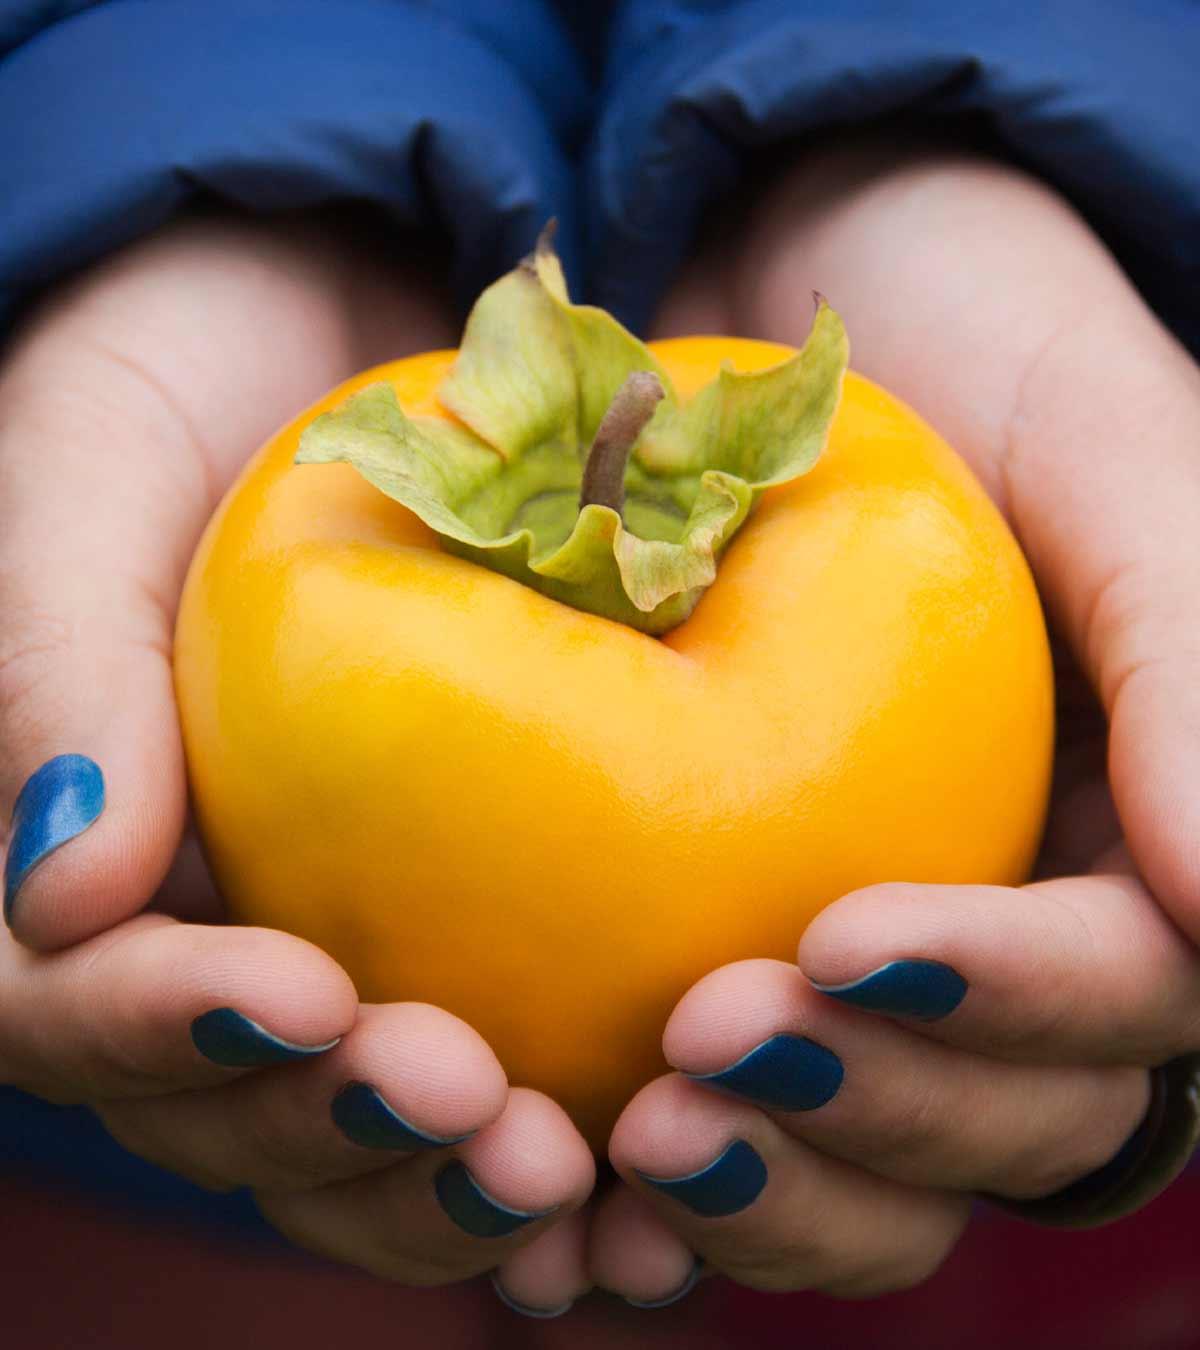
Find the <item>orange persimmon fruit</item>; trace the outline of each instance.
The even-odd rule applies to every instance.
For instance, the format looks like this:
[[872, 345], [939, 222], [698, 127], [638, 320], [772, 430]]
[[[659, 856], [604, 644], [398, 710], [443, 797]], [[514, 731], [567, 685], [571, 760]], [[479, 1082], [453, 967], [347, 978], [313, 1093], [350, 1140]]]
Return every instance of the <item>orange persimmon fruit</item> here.
[[[1001, 516], [964, 464], [920, 418], [884, 390], [844, 368], [844, 336], [827, 306], [817, 315], [826, 357], [724, 336], [626, 344], [613, 367], [614, 321], [568, 302], [546, 246], [495, 289], [509, 328], [478, 306], [462, 350], [419, 354], [355, 376], [277, 434], [247, 466], [208, 528], [189, 575], [177, 627], [176, 678], [197, 822], [232, 919], [296, 932], [331, 953], [353, 977], [363, 1001], [426, 1000], [464, 1018], [490, 1042], [513, 1083], [539, 1088], [563, 1104], [596, 1149], [637, 1087], [665, 1070], [659, 1041], [670, 1008], [698, 977], [740, 957], [794, 958], [797, 940], [815, 913], [850, 890], [880, 881], [1019, 883], [1028, 874], [1043, 826], [1052, 757], [1052, 678], [1046, 631], [1028, 566]], [[667, 394], [635, 417], [627, 502], [579, 504], [582, 456], [625, 373], [652, 369]], [[527, 359], [508, 407], [490, 408], [499, 362], [533, 330], [551, 356]], [[802, 424], [811, 421], [790, 468], [749, 442]], [[421, 477], [450, 464], [472, 481], [447, 505]], [[546, 371], [573, 342], [565, 374]], [[303, 432], [315, 448], [295, 464]]]

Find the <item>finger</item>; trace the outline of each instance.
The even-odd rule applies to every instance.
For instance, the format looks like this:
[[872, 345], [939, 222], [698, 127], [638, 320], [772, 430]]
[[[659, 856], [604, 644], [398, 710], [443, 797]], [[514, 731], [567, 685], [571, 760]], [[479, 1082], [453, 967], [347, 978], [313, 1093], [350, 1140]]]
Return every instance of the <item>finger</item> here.
[[343, 264], [278, 228], [266, 241], [260, 227], [248, 224], [173, 228], [111, 260], [37, 312], [9, 354], [0, 379], [0, 694], [0, 822], [12, 822], [6, 858], [5, 913], [26, 945], [49, 950], [80, 940], [134, 913], [148, 901], [167, 870], [182, 829], [186, 792], [169, 663], [174, 605], [197, 534], [237, 465], [270, 431], [354, 368]]
[[1149, 1076], [1144, 1069], [1028, 1065], [995, 1060], [932, 1042], [886, 1020], [868, 1017], [816, 993], [793, 965], [760, 959], [723, 967], [695, 985], [674, 1010], [663, 1037], [667, 1061], [703, 1086], [760, 1105], [785, 1132], [833, 1156], [904, 1183], [1028, 1198], [1054, 1193], [1108, 1163], [1137, 1128], [1149, 1103]]
[[703, 1276], [703, 1264], [643, 1195], [621, 1183], [597, 1200], [590, 1230], [588, 1256], [590, 1274], [597, 1285], [623, 1297], [635, 1306], [648, 1309], [666, 1307], [685, 1299]]
[[767, 1290], [819, 1289], [846, 1296], [865, 1296], [909, 1287], [927, 1277], [943, 1261], [967, 1221], [967, 1197], [903, 1186], [824, 1155], [790, 1137], [756, 1107], [723, 1098], [677, 1074], [654, 1081], [631, 1102], [615, 1127], [609, 1149], [615, 1167], [652, 1205], [686, 1245], [717, 1270], [750, 1287]]
[[799, 944], [799, 968], [828, 998], [888, 1016], [904, 1016], [925, 1036], [993, 1055], [1041, 1062], [1155, 1065], [1200, 1045], [1200, 957], [1140, 883], [1129, 875], [1055, 879], [1023, 887], [881, 885], [850, 894], [817, 916]]
[[810, 156], [768, 196], [743, 249], [740, 322], [762, 336], [798, 342], [805, 320], [800, 300], [815, 285], [835, 297], [854, 339], [856, 365], [913, 403], [969, 458], [1012, 521], [1036, 574], [1042, 594], [1102, 699], [1111, 723], [1110, 760], [1115, 801], [1135, 859], [1154, 892], [1193, 939], [1200, 938], [1200, 745], [1200, 565], [1193, 541], [1200, 509], [1200, 369], [1148, 309], [1093, 232], [1050, 190], [1004, 166], [949, 153], [907, 153], [875, 140], [853, 151]]
[[324, 1052], [353, 1025], [358, 1000], [349, 978], [333, 960], [307, 942], [273, 930], [184, 926], [162, 915], [145, 915], [60, 954], [40, 955], [21, 948], [7, 931], [0, 932], [0, 1079], [56, 1101], [86, 1101], [152, 1095], [223, 1082], [248, 1069], [293, 1061]]
[[[1109, 763], [1113, 797], [1133, 856], [1155, 895], [1193, 939], [1200, 938], [1200, 684], [1200, 559], [1191, 540], [1200, 512], [1200, 371], [1113, 269], [1096, 317], [1047, 350], [1031, 371], [1014, 417], [1009, 475], [1017, 527], [1041, 583], [1104, 703], [1110, 724]], [[1130, 437], [1151, 441], [1146, 456], [1121, 454]]]
[[110, 1105], [101, 1112], [111, 1133], [140, 1156], [212, 1188], [247, 1186], [268, 1191], [309, 1189], [386, 1168], [410, 1154], [448, 1148], [473, 1136], [502, 1114], [508, 1085], [497, 1059], [480, 1036], [460, 1020], [439, 1009], [416, 1003], [360, 1007], [357, 1021], [333, 1050], [312, 1060], [214, 1088]]
[[595, 1176], [593, 1156], [563, 1111], [547, 1098], [526, 1089], [512, 1089], [501, 1117], [469, 1141], [454, 1148], [450, 1159], [443, 1154], [419, 1154], [387, 1170], [313, 1191], [257, 1193], [258, 1205], [268, 1220], [301, 1246], [391, 1280], [420, 1285], [440, 1284], [466, 1278], [499, 1266], [517, 1249], [581, 1207], [591, 1190]]
[[546, 1321], [563, 1315], [592, 1287], [587, 1266], [588, 1214], [586, 1209], [573, 1212], [512, 1253], [492, 1274], [492, 1282], [498, 1296], [510, 1309], [524, 1316]]

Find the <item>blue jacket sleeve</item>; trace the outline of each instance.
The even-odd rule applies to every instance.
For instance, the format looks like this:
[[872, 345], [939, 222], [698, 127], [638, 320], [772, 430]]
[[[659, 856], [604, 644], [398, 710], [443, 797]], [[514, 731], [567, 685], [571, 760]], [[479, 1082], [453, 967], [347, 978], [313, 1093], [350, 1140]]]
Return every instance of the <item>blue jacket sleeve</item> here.
[[344, 199], [373, 201], [403, 225], [442, 229], [453, 240], [458, 294], [464, 301], [526, 251], [549, 215], [560, 217], [560, 242], [569, 270], [578, 266], [575, 183], [569, 155], [586, 132], [591, 90], [579, 54], [547, 0], [288, 0], [0, 0], [0, 321], [26, 293], [159, 225], [199, 193], [261, 212], [308, 207]]
[[1045, 178], [1072, 200], [1116, 252], [1140, 290], [1193, 349], [1200, 352], [1200, 160], [1194, 135], [1200, 124], [1200, 7], [1188, 0], [1070, 0], [1019, 6], [1003, 0], [953, 4], [924, 0], [625, 0], [613, 24], [603, 105], [584, 171], [596, 298], [636, 327], [644, 325], [653, 303], [674, 272], [705, 208], [735, 186], [750, 153], [832, 129], [904, 113], [938, 123], [984, 125], [1001, 151]]

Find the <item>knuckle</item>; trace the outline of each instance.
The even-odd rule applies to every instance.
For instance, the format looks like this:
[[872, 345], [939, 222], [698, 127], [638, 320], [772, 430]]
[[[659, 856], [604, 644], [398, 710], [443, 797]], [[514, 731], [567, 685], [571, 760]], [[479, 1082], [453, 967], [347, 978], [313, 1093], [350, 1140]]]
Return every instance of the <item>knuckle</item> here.
[[824, 1284], [824, 1291], [838, 1298], [860, 1299], [901, 1292], [917, 1287], [936, 1273], [951, 1254], [968, 1222], [970, 1211], [969, 1201], [964, 1197], [952, 1201], [943, 1198], [921, 1216], [913, 1215], [914, 1222], [888, 1248], [847, 1276]]
[[[161, 916], [143, 915], [131, 920], [70, 954], [69, 979], [63, 978], [63, 998], [69, 1024], [76, 1029], [91, 1029], [81, 1042], [71, 1071], [85, 1093], [93, 1098], [156, 1096], [169, 1087], [163, 1064], [162, 1008], [170, 1006], [154, 983], [145, 979], [146, 956], [140, 936], [163, 923]], [[103, 1006], [103, 1016], [97, 1016], [97, 1005]]]
[[886, 1129], [880, 1132], [879, 1148], [888, 1153], [893, 1161], [898, 1162], [915, 1155], [923, 1156], [938, 1148], [954, 1124], [946, 1118], [946, 1102], [930, 1088], [914, 1091], [895, 1108]]
[[[1126, 558], [1118, 562], [1094, 592], [1084, 623], [1084, 647], [1100, 674], [1101, 693], [1107, 707], [1114, 708], [1124, 687], [1145, 674], [1173, 664], [1186, 669], [1193, 668], [1200, 653], [1200, 643], [1194, 637], [1194, 598], [1191, 589], [1172, 584], [1171, 578], [1164, 576], [1161, 562], [1143, 558]], [[1174, 636], [1169, 646], [1161, 640], [1166, 631]]]
[[854, 1157], [869, 1157], [871, 1169], [881, 1174], [909, 1181], [921, 1181], [928, 1175], [931, 1165], [944, 1169], [947, 1140], [969, 1138], [962, 1123], [956, 1120], [950, 1103], [931, 1086], [912, 1084], [904, 1096], [889, 1103], [876, 1121], [858, 1127], [854, 1142]]
[[225, 1176], [208, 1162], [197, 1158], [165, 1132], [156, 1117], [140, 1110], [137, 1102], [110, 1102], [97, 1107], [96, 1113], [107, 1131], [117, 1143], [141, 1159], [175, 1174], [207, 1191], [226, 1194], [236, 1189], [239, 1183]]
[[[34, 696], [42, 691], [46, 669], [70, 650], [74, 634], [72, 624], [62, 617], [9, 593], [16, 588], [5, 584], [0, 578], [0, 596], [6, 621], [0, 628], [0, 707], [7, 715], [6, 741], [20, 741], [40, 731], [38, 709], [45, 701]], [[44, 710], [41, 716], [48, 719], [53, 710]]]
[[770, 1256], [756, 1265], [739, 1257], [725, 1261], [722, 1272], [741, 1286], [761, 1292], [795, 1292], [813, 1287], [814, 1282], [804, 1264], [794, 1263], [790, 1264]]
[[1035, 1123], [1020, 1140], [1009, 1140], [997, 1179], [989, 1189], [1015, 1199], [1033, 1199], [1051, 1195], [1070, 1186], [1109, 1163], [1137, 1128], [1146, 1103], [1147, 1077], [1144, 1069], [1120, 1068], [1079, 1076], [1071, 1095], [1060, 1102], [1049, 1117]]
[[819, 1226], [814, 1224], [814, 1230], [783, 1234], [765, 1232], [760, 1235], [748, 1234], [740, 1236], [735, 1250], [731, 1250], [720, 1265], [725, 1274], [743, 1286], [764, 1292], [784, 1292], [811, 1288], [818, 1280], [820, 1273], [829, 1267], [830, 1255], [824, 1243], [816, 1236]]
[[1065, 1039], [1075, 1039], [1077, 1020], [1075, 1009], [1064, 999], [1047, 999], [1024, 1010], [1022, 1022], [1003, 1037], [1001, 1048], [1024, 1059], [1043, 1060], [1047, 1045], [1059, 1046]]
[[1030, 1063], [1042, 1063], [1055, 1054], [1068, 1054], [1079, 1045], [1081, 1028], [1087, 1029], [1092, 1016], [1082, 1011], [1068, 986], [1070, 982], [1059, 968], [1030, 972], [1028, 983], [1040, 991], [1038, 999], [1014, 1000], [1012, 1016], [998, 1022], [992, 1032], [981, 1037], [979, 1047], [981, 1052]]
[[305, 1190], [314, 1189], [331, 1179], [330, 1158], [319, 1142], [307, 1137], [286, 1120], [272, 1111], [254, 1115], [249, 1125], [245, 1138], [246, 1171], [253, 1173], [246, 1178], [246, 1182], [268, 1189]]
[[151, 1097], [164, 1092], [165, 1086], [162, 1073], [142, 1060], [141, 1047], [126, 1044], [118, 1036], [103, 1035], [99, 1043], [77, 1058], [74, 1068], [74, 1080], [82, 1099], [94, 1100], [109, 1096], [134, 1098]]
[[1043, 1198], [1065, 1189], [1105, 1166], [1115, 1156], [1125, 1139], [1136, 1126], [1136, 1122], [1122, 1135], [1114, 1135], [1110, 1129], [1081, 1131], [1051, 1149], [1044, 1144], [1027, 1146], [1008, 1160], [1000, 1186], [995, 1188], [1011, 1198], [1019, 1200]]

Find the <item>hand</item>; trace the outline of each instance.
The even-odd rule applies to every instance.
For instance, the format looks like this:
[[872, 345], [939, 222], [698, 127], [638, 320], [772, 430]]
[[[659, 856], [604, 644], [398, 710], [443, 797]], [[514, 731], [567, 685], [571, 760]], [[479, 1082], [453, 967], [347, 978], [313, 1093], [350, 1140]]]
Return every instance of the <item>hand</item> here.
[[[1020, 1200], [1051, 1194], [1102, 1167], [1136, 1129], [1147, 1107], [1148, 1067], [1200, 1046], [1200, 788], [1200, 573], [1193, 544], [1200, 513], [1200, 371], [1147, 310], [1096, 238], [1052, 192], [1012, 170], [956, 153], [865, 140], [805, 159], [683, 278], [660, 319], [659, 332], [739, 332], [800, 345], [817, 286], [846, 317], [856, 367], [908, 400], [969, 460], [1022, 540], [1058, 634], [1060, 728], [1055, 793], [1039, 878], [1027, 887], [877, 886], [841, 899], [815, 920], [799, 945], [799, 966], [751, 961], [716, 971], [682, 999], [665, 1032], [665, 1055], [680, 1072], [656, 1081], [632, 1102], [614, 1131], [610, 1156], [630, 1187], [605, 1199], [593, 1224], [592, 1269], [598, 1284], [652, 1296], [630, 1251], [633, 1231], [651, 1234], [658, 1262], [676, 1280], [694, 1258], [749, 1285], [861, 1295], [905, 1287], [933, 1270], [956, 1241], [974, 1190]], [[742, 1067], [740, 1096], [689, 1076], [719, 1074], [765, 1043]], [[678, 1178], [710, 1166], [706, 1186], [663, 1190], [638, 1177]], [[924, 1006], [898, 997], [895, 974], [919, 975]], [[732, 1210], [726, 1217], [703, 1217], [688, 1198]]]
[[60, 289], [28, 317], [0, 372], [0, 820], [7, 821], [30, 775], [8, 845], [9, 927], [0, 928], [0, 1079], [56, 1101], [90, 1102], [119, 1140], [142, 1156], [213, 1188], [251, 1185], [266, 1216], [301, 1245], [408, 1284], [456, 1281], [509, 1259], [525, 1243], [549, 1267], [581, 1268], [578, 1210], [592, 1187], [593, 1159], [563, 1113], [543, 1096], [509, 1088], [495, 1056], [470, 1028], [438, 1009], [412, 1004], [360, 1008], [350, 978], [324, 953], [280, 932], [216, 926], [221, 910], [185, 824], [186, 786], [170, 673], [171, 628], [179, 588], [200, 528], [249, 452], [307, 403], [359, 368], [406, 351], [453, 344], [453, 329], [420, 257], [388, 266], [373, 261], [398, 248], [340, 217], [257, 222], [207, 216], [174, 225]]

